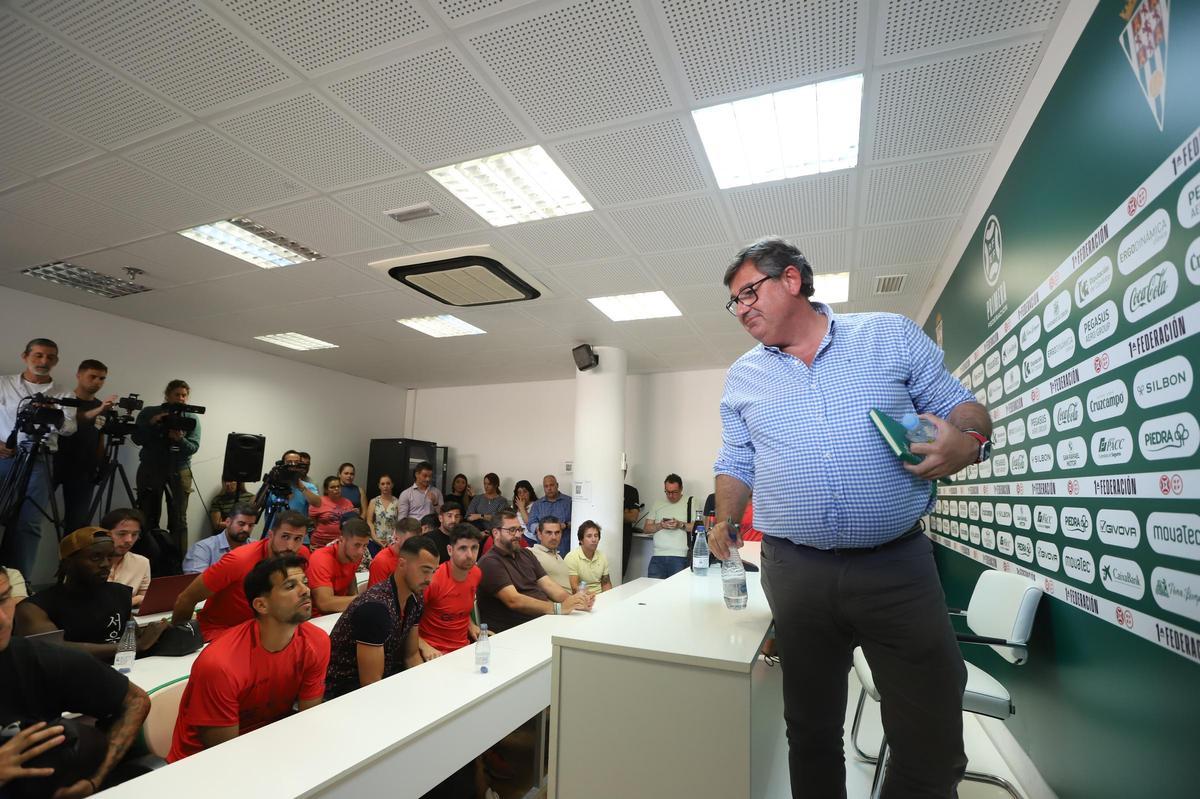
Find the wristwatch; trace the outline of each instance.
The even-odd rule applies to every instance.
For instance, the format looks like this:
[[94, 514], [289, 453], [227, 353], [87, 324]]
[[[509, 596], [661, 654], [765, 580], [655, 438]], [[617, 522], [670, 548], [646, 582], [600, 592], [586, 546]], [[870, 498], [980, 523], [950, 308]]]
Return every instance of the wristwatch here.
[[992, 451], [993, 442], [980, 432], [974, 429], [966, 429], [961, 431], [976, 439], [979, 444], [979, 450], [976, 463], [981, 463], [989, 459]]

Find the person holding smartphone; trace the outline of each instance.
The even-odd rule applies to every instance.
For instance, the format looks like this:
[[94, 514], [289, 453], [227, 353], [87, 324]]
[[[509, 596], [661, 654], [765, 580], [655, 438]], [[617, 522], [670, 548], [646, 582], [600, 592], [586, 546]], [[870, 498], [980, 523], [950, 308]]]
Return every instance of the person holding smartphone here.
[[681, 477], [673, 473], [665, 477], [664, 486], [665, 499], [657, 501], [653, 506], [643, 527], [644, 531], [653, 534], [653, 554], [648, 565], [647, 576], [653, 578], [667, 578], [688, 567], [688, 536], [693, 524], [689, 520], [691, 508], [691, 497], [684, 497]]

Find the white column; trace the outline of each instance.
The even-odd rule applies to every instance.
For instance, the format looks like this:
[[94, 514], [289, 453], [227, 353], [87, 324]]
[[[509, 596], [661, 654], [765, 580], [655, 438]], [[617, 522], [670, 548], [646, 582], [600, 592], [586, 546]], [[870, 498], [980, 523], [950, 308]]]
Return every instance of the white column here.
[[600, 549], [608, 559], [613, 585], [621, 584], [623, 501], [623, 483], [622, 462], [624, 452], [626, 359], [624, 350], [608, 347], [594, 347], [600, 363], [594, 369], [577, 373], [573, 468], [571, 549], [578, 547], [576, 532], [583, 522], [591, 518], [602, 530]]

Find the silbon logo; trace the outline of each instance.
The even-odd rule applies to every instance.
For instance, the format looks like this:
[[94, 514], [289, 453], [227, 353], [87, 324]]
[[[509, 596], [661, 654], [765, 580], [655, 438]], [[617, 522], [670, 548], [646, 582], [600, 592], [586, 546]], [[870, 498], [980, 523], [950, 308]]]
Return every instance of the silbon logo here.
[[1077, 397], [1071, 397], [1056, 404], [1053, 411], [1055, 429], [1061, 432], [1078, 427], [1083, 422], [1083, 408], [1082, 401]]
[[1075, 351], [1075, 331], [1069, 327], [1054, 336], [1046, 345], [1046, 361], [1050, 367], [1054, 368], [1071, 358]]
[[1116, 329], [1118, 318], [1118, 311], [1114, 301], [1109, 300], [1082, 318], [1078, 324], [1079, 344], [1085, 349], [1089, 348], [1112, 335]]
[[1053, 330], [1066, 320], [1070, 313], [1072, 305], [1070, 292], [1064, 291], [1059, 294], [1048, 304], [1043, 313], [1043, 328], [1048, 332]]
[[1189, 395], [1194, 381], [1192, 365], [1186, 357], [1179, 355], [1140, 370], [1134, 379], [1134, 400], [1140, 408], [1148, 408], [1183, 399]]
[[1141, 528], [1137, 515], [1129, 510], [1101, 509], [1097, 514], [1096, 521], [1096, 533], [1098, 538], [1107, 545], [1131, 549], [1136, 547], [1141, 539]]
[[1073, 437], [1059, 442], [1056, 446], [1056, 456], [1059, 467], [1068, 470], [1081, 468], [1087, 464], [1087, 446], [1082, 437]]
[[1175, 297], [1178, 287], [1178, 275], [1175, 266], [1169, 262], [1164, 262], [1150, 272], [1130, 285], [1125, 292], [1123, 303], [1126, 318], [1131, 322], [1138, 321], [1171, 302]]
[[1106, 383], [1091, 390], [1087, 396], [1087, 410], [1089, 418], [1095, 422], [1101, 421], [1117, 417], [1124, 413], [1128, 403], [1128, 393], [1124, 382], [1119, 379]]
[[1147, 523], [1147, 538], [1152, 550], [1160, 554], [1194, 560], [1200, 560], [1200, 516], [1193, 513], [1179, 513], [1158, 512], [1150, 514]]
[[1151, 460], [1159, 460], [1189, 457], [1195, 453], [1200, 442], [1200, 429], [1194, 416], [1187, 411], [1144, 422], [1139, 429], [1138, 435], [1139, 447], [1143, 456]]
[[1091, 584], [1095, 578], [1095, 565], [1092, 555], [1085, 550], [1069, 547], [1065, 547], [1062, 552], [1062, 565], [1063, 571], [1067, 576], [1084, 583]]
[[1183, 572], [1163, 567], [1156, 567], [1152, 572], [1150, 580], [1153, 587], [1153, 599], [1163, 609], [1200, 622], [1200, 575]]
[[1130, 460], [1134, 447], [1132, 434], [1126, 426], [1096, 432], [1091, 439], [1090, 449], [1093, 462], [1099, 465], [1106, 465], [1126, 463]]
[[1035, 447], [1030, 450], [1030, 461], [1032, 470], [1036, 473], [1042, 473], [1047, 472], [1054, 468], [1054, 454], [1051, 448], [1048, 444], [1043, 444]]
[[1110, 591], [1136, 600], [1144, 597], [1145, 587], [1144, 576], [1138, 563], [1134, 561], [1109, 555], [1105, 555], [1100, 558], [1099, 568], [1101, 583]]
[[1049, 571], [1057, 572], [1059, 568], [1059, 553], [1057, 548], [1054, 544], [1039, 540], [1036, 544], [1036, 555], [1039, 566]]
[[1075, 305], [1081, 309], [1085, 307], [1110, 288], [1113, 275], [1113, 265], [1111, 259], [1106, 256], [1081, 275], [1074, 288]]
[[1079, 507], [1064, 507], [1059, 511], [1062, 533], [1065, 537], [1081, 540], [1090, 539], [1092, 534], [1092, 522], [1090, 514], [1086, 509]]

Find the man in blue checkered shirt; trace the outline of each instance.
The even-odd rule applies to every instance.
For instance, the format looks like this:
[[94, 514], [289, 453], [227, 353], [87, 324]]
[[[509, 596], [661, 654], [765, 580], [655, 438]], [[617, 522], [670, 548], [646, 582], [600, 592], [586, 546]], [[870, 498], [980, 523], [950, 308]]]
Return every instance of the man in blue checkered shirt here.
[[[942, 351], [910, 320], [894, 314], [834, 314], [828, 306], [813, 302], [813, 271], [800, 251], [781, 239], [768, 237], [739, 252], [724, 276], [731, 298], [727, 308], [760, 344], [737, 360], [729, 370], [721, 403], [722, 447], [715, 465], [717, 519], [740, 519], [753, 489], [755, 528], [762, 531], [762, 585], [773, 612], [784, 677], [784, 699], [793, 797], [844, 797], [846, 788], [842, 737], [852, 650], [862, 646], [881, 694], [883, 724], [892, 753], [884, 797], [953, 797], [967, 763], [962, 740], [961, 702], [967, 674], [951, 628], [931, 546], [919, 522], [935, 501], [930, 481], [953, 474], [990, 453], [990, 418], [969, 392], [944, 369]], [[889, 451], [867, 415], [873, 407], [894, 417], [916, 410], [937, 427], [936, 441], [911, 447], [926, 458], [917, 466], [903, 464]], [[717, 558], [729, 554], [731, 526], [722, 521], [709, 532], [709, 544]]]

